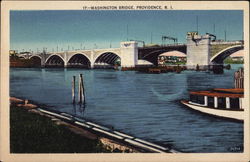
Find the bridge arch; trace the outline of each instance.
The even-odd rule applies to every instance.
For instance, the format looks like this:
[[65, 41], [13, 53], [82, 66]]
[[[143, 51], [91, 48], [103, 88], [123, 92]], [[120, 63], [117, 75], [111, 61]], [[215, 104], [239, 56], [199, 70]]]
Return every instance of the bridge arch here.
[[67, 63], [67, 67], [78, 67], [89, 68], [91, 67], [91, 63], [90, 59], [86, 54], [82, 53], [77, 53], [73, 54], [68, 60]]
[[114, 52], [104, 52], [102, 53], [101, 53], [98, 55], [97, 56], [94, 60], [94, 65], [107, 64], [112, 66], [117, 65], [121, 66], [120, 65], [121, 61], [121, 57], [119, 56], [120, 55]]
[[212, 57], [211, 56], [210, 62], [213, 64], [223, 64], [223, 62], [227, 57], [236, 52], [245, 48], [244, 47], [243, 45], [234, 45], [236, 46], [232, 46], [225, 49], [219, 52]]
[[37, 55], [34, 55], [30, 57], [29, 60], [31, 60], [33, 68], [34, 67], [41, 67], [42, 61], [41, 63], [42, 59], [41, 56]]
[[26, 59], [25, 56], [19, 56], [20, 59]]
[[145, 55], [142, 59], [143, 59], [152, 63], [155, 65], [158, 65], [158, 56], [159, 56], [164, 53], [169, 52], [177, 51], [182, 53], [185, 54], [187, 54], [183, 52], [183, 51], [175, 49], [169, 49], [171, 50], [163, 49], [158, 49], [160, 50], [156, 50], [149, 53]]
[[45, 67], [64, 67], [65, 60], [64, 59], [62, 56], [55, 54], [51, 55], [45, 60]]
[[38, 55], [32, 55], [29, 59], [35, 58], [39, 58], [41, 61], [42, 57]]

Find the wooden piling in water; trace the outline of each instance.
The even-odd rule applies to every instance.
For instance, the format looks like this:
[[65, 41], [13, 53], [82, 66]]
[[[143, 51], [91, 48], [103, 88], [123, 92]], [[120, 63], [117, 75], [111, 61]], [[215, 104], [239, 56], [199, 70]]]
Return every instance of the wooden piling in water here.
[[244, 88], [244, 72], [242, 67], [241, 69], [240, 69], [234, 73], [234, 82], [235, 88]]
[[81, 73], [79, 76], [79, 85], [78, 96], [78, 100], [81, 105], [82, 103], [85, 104], [85, 95], [83, 81], [83, 76]]
[[83, 79], [83, 76], [81, 76], [81, 84], [82, 92], [83, 102], [84, 106], [86, 102], [85, 94], [85, 91]]
[[75, 102], [75, 76], [73, 76], [72, 81], [72, 101], [74, 105]]
[[81, 103], [82, 103], [82, 94], [81, 89], [82, 91], [81, 86], [81, 74], [79, 74], [78, 88], [78, 102]]

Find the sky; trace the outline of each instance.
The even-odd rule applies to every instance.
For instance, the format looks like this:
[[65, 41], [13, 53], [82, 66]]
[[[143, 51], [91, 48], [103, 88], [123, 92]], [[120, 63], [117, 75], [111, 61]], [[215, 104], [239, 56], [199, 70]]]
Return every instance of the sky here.
[[[106, 11], [82, 10], [29, 10], [26, 11], [10, 11], [10, 46], [11, 50], [18, 50], [18, 52], [27, 51], [42, 51], [43, 48], [47, 48], [48, 51], [55, 51], [78, 49], [109, 48], [116, 48], [120, 46], [120, 42], [130, 40], [143, 40], [147, 44], [151, 44], [151, 34], [152, 36], [152, 43], [157, 44], [162, 44], [161, 36], [167, 36], [178, 38], [179, 43], [186, 43], [186, 33], [188, 32], [197, 30], [197, 17], [198, 19], [198, 32], [203, 35], [207, 32], [217, 35], [217, 39], [224, 39], [226, 30], [226, 40], [243, 40], [243, 11], [237, 10], [170, 10], [110, 10]], [[168, 43], [174, 43], [170, 40], [165, 42]]]

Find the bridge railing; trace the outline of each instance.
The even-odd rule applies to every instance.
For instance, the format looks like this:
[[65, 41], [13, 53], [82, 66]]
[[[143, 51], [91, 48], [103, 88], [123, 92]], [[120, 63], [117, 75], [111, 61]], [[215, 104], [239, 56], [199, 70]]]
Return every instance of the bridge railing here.
[[140, 48], [155, 48], [168, 47], [175, 47], [180, 46], [184, 46], [187, 44], [181, 43], [176, 43], [174, 44], [167, 44], [155, 46], [151, 46], [139, 47]]
[[221, 42], [211, 42], [212, 45], [216, 45], [219, 44], [217, 45], [224, 44], [232, 44], [233, 45], [244, 44], [244, 41], [223, 41]]
[[168, 44], [160, 45], [164, 47], [167, 46], [182, 46], [187, 44], [181, 43], [176, 43], [174, 44]]

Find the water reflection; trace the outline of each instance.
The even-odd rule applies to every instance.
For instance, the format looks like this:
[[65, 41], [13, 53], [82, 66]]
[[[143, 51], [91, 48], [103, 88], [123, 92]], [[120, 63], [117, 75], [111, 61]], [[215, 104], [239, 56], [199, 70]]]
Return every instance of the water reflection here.
[[84, 112], [86, 108], [86, 104], [74, 103], [72, 104], [73, 110], [73, 114], [71, 115], [77, 116], [83, 118], [84, 118]]
[[187, 74], [179, 74], [175, 76], [172, 75], [174, 74], [170, 74], [169, 76], [168, 74], [168, 78], [165, 82], [166, 89], [156, 89], [156, 87], [154, 86], [151, 87], [151, 90], [155, 96], [157, 96], [159, 100], [166, 101], [175, 101], [185, 96], [183, 95], [186, 94], [187, 94]]

